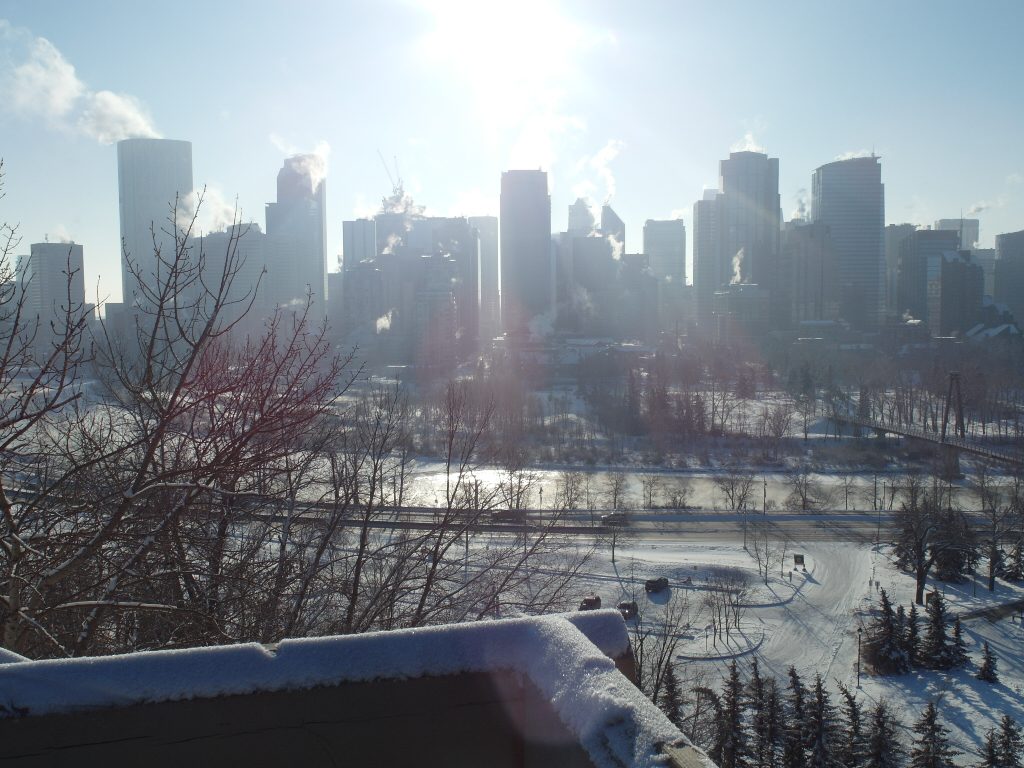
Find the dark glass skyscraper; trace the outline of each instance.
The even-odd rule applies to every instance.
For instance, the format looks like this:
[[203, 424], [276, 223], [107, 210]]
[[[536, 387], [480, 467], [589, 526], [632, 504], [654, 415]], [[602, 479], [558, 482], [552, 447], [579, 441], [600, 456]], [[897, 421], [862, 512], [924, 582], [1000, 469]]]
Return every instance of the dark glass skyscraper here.
[[552, 311], [553, 301], [553, 276], [551, 253], [551, 202], [548, 190], [546, 172], [538, 170], [512, 170], [502, 173], [500, 200], [500, 232], [501, 290], [500, 303], [502, 327], [505, 332], [519, 338], [529, 336], [531, 321]]
[[815, 170], [812, 176], [812, 220], [828, 225], [838, 264], [840, 315], [856, 328], [864, 330], [877, 328], [883, 319], [885, 298], [884, 197], [879, 158], [874, 155], [829, 162]]

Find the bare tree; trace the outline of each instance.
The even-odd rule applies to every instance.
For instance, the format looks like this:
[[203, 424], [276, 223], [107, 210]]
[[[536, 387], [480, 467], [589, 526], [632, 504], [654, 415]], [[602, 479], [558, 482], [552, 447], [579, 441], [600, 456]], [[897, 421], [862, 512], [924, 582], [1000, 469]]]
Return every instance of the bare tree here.
[[689, 628], [691, 617], [689, 598], [685, 592], [675, 592], [656, 620], [647, 620], [642, 616], [630, 631], [630, 640], [636, 666], [637, 686], [653, 701], [657, 701], [669, 669], [675, 656], [681, 633]]
[[622, 472], [609, 472], [605, 478], [605, 496], [608, 507], [614, 510], [621, 510], [626, 509], [626, 494], [628, 486], [628, 478], [626, 474]]
[[751, 503], [754, 485], [754, 475], [736, 468], [730, 468], [724, 473], [716, 476], [715, 483], [728, 510], [736, 511], [747, 508]]
[[656, 498], [662, 485], [662, 480], [659, 475], [651, 473], [641, 474], [641, 481], [644, 509], [653, 509], [656, 505]]
[[759, 575], [763, 578], [764, 584], [768, 585], [770, 572], [773, 567], [781, 564], [785, 556], [785, 542], [783, 537], [776, 537], [772, 535], [769, 524], [765, 522], [756, 522], [751, 525], [750, 537], [752, 554], [757, 564]]

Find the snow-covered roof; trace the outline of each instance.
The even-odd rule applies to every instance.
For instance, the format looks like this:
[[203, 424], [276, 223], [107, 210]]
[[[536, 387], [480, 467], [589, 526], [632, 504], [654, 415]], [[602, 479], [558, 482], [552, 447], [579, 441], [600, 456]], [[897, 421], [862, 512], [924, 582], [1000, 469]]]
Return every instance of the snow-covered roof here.
[[[307, 688], [345, 683], [506, 670], [522, 673], [550, 703], [596, 766], [663, 765], [667, 762], [662, 745], [686, 743], [678, 730], [616, 667], [610, 656], [621, 656], [630, 650], [625, 625], [617, 611], [595, 611], [584, 614], [511, 619], [357, 635], [281, 641], [273, 650], [256, 643], [98, 657], [0, 664], [0, 688], [4, 693], [5, 711], [39, 715], [150, 703]], [[704, 754], [687, 748], [690, 757], [714, 768]]]

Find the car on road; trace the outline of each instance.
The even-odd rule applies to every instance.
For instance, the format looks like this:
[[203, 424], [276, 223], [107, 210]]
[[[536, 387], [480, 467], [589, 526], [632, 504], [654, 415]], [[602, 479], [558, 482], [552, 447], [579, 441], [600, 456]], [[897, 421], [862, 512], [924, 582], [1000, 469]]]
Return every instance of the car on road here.
[[624, 620], [630, 620], [636, 618], [638, 615], [638, 604], [634, 601], [624, 601], [619, 603], [617, 607], [621, 614]]
[[648, 593], [658, 593], [663, 591], [669, 587], [669, 583], [667, 577], [660, 577], [652, 579], [647, 579], [645, 582], [645, 591]]
[[601, 516], [600, 520], [603, 525], [612, 526], [626, 526], [629, 522], [628, 516], [626, 514], [619, 512], [606, 514]]
[[597, 595], [590, 595], [585, 597], [584, 597], [580, 604], [579, 609], [581, 611], [597, 610], [601, 608], [601, 598]]

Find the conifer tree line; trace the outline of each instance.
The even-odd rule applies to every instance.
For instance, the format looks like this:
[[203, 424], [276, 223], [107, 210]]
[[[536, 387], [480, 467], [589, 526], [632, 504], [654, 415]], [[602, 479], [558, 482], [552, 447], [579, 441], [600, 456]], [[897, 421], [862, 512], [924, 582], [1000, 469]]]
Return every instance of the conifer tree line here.
[[953, 748], [934, 702], [929, 702], [914, 722], [905, 724], [885, 698], [867, 704], [845, 685], [836, 680], [837, 696], [830, 692], [820, 674], [806, 682], [792, 665], [784, 682], [761, 673], [756, 657], [744, 681], [737, 662], [733, 659], [717, 691], [704, 683], [699, 674], [687, 693], [679, 681], [680, 668], [670, 667], [656, 703], [693, 743], [704, 750], [720, 768], [951, 768], [956, 765], [970, 765], [979, 768], [1021, 768], [1024, 751], [1021, 730], [1014, 718], [1004, 714], [997, 728], [988, 730], [979, 759], [973, 760]]
[[[916, 604], [911, 604], [909, 611], [900, 605], [894, 610], [886, 591], [881, 589], [878, 609], [868, 626], [864, 646], [864, 662], [877, 674], [903, 674], [915, 667], [945, 670], [963, 666], [969, 661], [959, 616], [950, 620], [945, 599], [939, 591], [929, 592], [924, 620], [919, 617]], [[990, 682], [998, 682], [996, 659], [986, 642], [977, 678]]]

